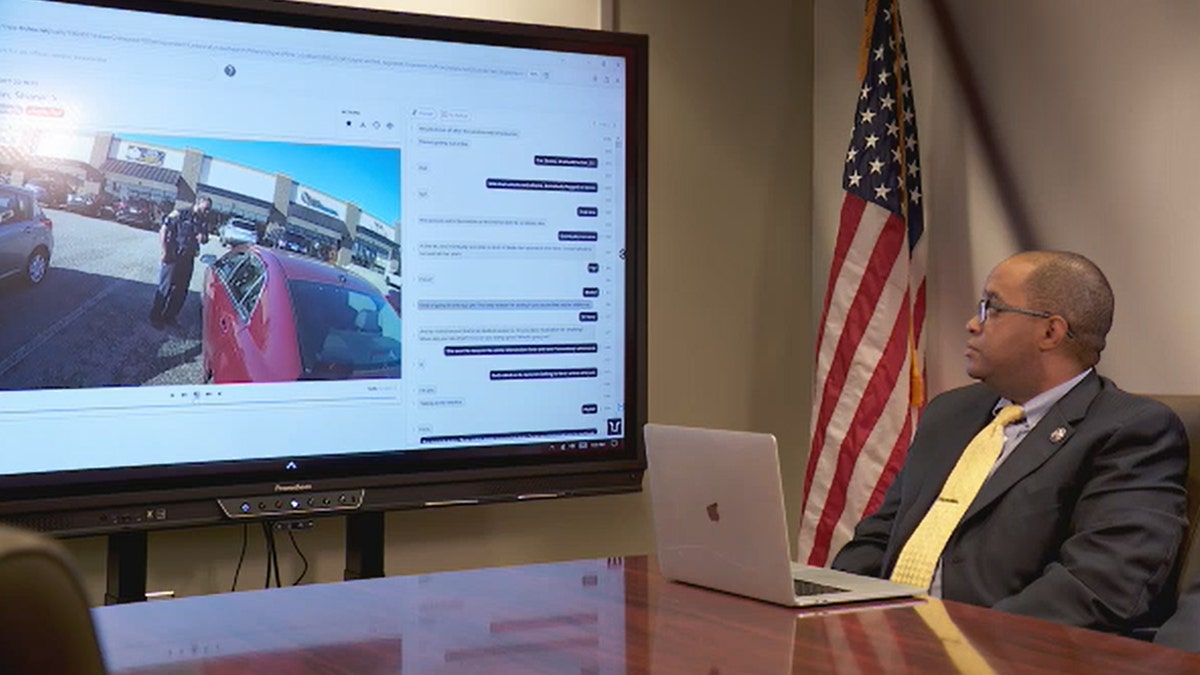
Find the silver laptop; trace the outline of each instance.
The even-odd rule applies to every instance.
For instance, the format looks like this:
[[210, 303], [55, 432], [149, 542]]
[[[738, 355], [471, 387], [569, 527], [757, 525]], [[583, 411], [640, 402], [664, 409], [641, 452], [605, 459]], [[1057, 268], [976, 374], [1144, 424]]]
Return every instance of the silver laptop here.
[[909, 597], [924, 593], [923, 589], [874, 578], [791, 562], [776, 440], [769, 434], [650, 424], [644, 425], [650, 493], [657, 544], [657, 557], [662, 574], [670, 579], [789, 606], [802, 607]]

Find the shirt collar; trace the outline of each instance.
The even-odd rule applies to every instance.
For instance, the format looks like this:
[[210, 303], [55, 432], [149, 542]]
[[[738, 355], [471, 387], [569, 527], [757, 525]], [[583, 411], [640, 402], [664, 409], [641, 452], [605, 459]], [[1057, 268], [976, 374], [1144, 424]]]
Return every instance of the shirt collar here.
[[[1021, 424], [1030, 428], [1036, 425], [1055, 404], [1090, 373], [1095, 369], [1089, 368], [1069, 380], [1037, 395], [1022, 405], [1025, 415], [1024, 420]], [[1007, 405], [1013, 405], [1011, 400], [1001, 397], [992, 409], [993, 416]]]

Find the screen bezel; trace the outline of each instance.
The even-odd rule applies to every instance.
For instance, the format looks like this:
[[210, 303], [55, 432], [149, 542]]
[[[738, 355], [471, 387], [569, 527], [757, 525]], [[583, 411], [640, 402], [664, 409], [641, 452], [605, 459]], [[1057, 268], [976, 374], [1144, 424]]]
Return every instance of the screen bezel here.
[[[419, 39], [610, 55], [626, 58], [626, 203], [625, 426], [620, 448], [568, 454], [545, 452], [545, 444], [333, 454], [305, 458], [299, 471], [285, 471], [281, 460], [271, 459], [57, 472], [0, 478], [0, 519], [64, 536], [204, 524], [226, 519], [215, 505], [217, 499], [304, 490], [366, 489], [361, 510], [382, 510], [417, 507], [449, 499], [481, 503], [513, 500], [528, 495], [575, 496], [639, 490], [646, 461], [639, 430], [646, 419], [646, 309], [648, 38], [639, 35], [270, 0], [231, 1], [225, 0], [43, 0], [59, 4], [122, 9], [180, 16]], [[157, 511], [166, 517], [139, 517]]]

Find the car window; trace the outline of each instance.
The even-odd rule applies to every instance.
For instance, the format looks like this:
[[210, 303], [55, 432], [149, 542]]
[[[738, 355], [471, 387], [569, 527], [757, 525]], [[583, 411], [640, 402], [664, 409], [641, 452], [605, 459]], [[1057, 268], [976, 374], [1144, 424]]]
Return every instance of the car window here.
[[236, 268], [248, 255], [243, 252], [237, 252], [224, 256], [213, 263], [213, 271], [223, 282], [227, 282], [229, 277]]
[[18, 207], [17, 218], [20, 220], [31, 220], [34, 209], [34, 200], [28, 195], [22, 194], [17, 196]]
[[260, 259], [256, 256], [247, 254], [242, 262], [228, 277], [227, 285], [234, 303], [238, 308], [243, 320], [247, 320], [254, 310], [260, 298], [265, 279], [265, 269]]
[[358, 313], [369, 311], [376, 309], [375, 304], [371, 297], [359, 292], [349, 291], [347, 294], [347, 304]]
[[18, 220], [19, 206], [16, 195], [10, 194], [0, 193], [0, 224], [11, 222]]
[[400, 373], [400, 321], [392, 307], [377, 294], [369, 294], [329, 284], [304, 281], [291, 281], [288, 285], [295, 313], [303, 370], [302, 379], [343, 379], [366, 373], [376, 376], [398, 377]]

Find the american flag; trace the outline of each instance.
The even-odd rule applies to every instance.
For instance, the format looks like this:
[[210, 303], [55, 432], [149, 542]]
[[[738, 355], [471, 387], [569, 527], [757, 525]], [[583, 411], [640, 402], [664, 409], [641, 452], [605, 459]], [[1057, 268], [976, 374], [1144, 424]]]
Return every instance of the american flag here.
[[804, 485], [804, 505], [797, 545], [798, 559], [822, 566], [849, 540], [856, 522], [875, 510], [903, 461], [924, 399], [925, 242], [914, 104], [897, 0], [868, 0], [859, 70], [859, 94], [843, 177], [844, 199], [818, 336], [811, 447]]

